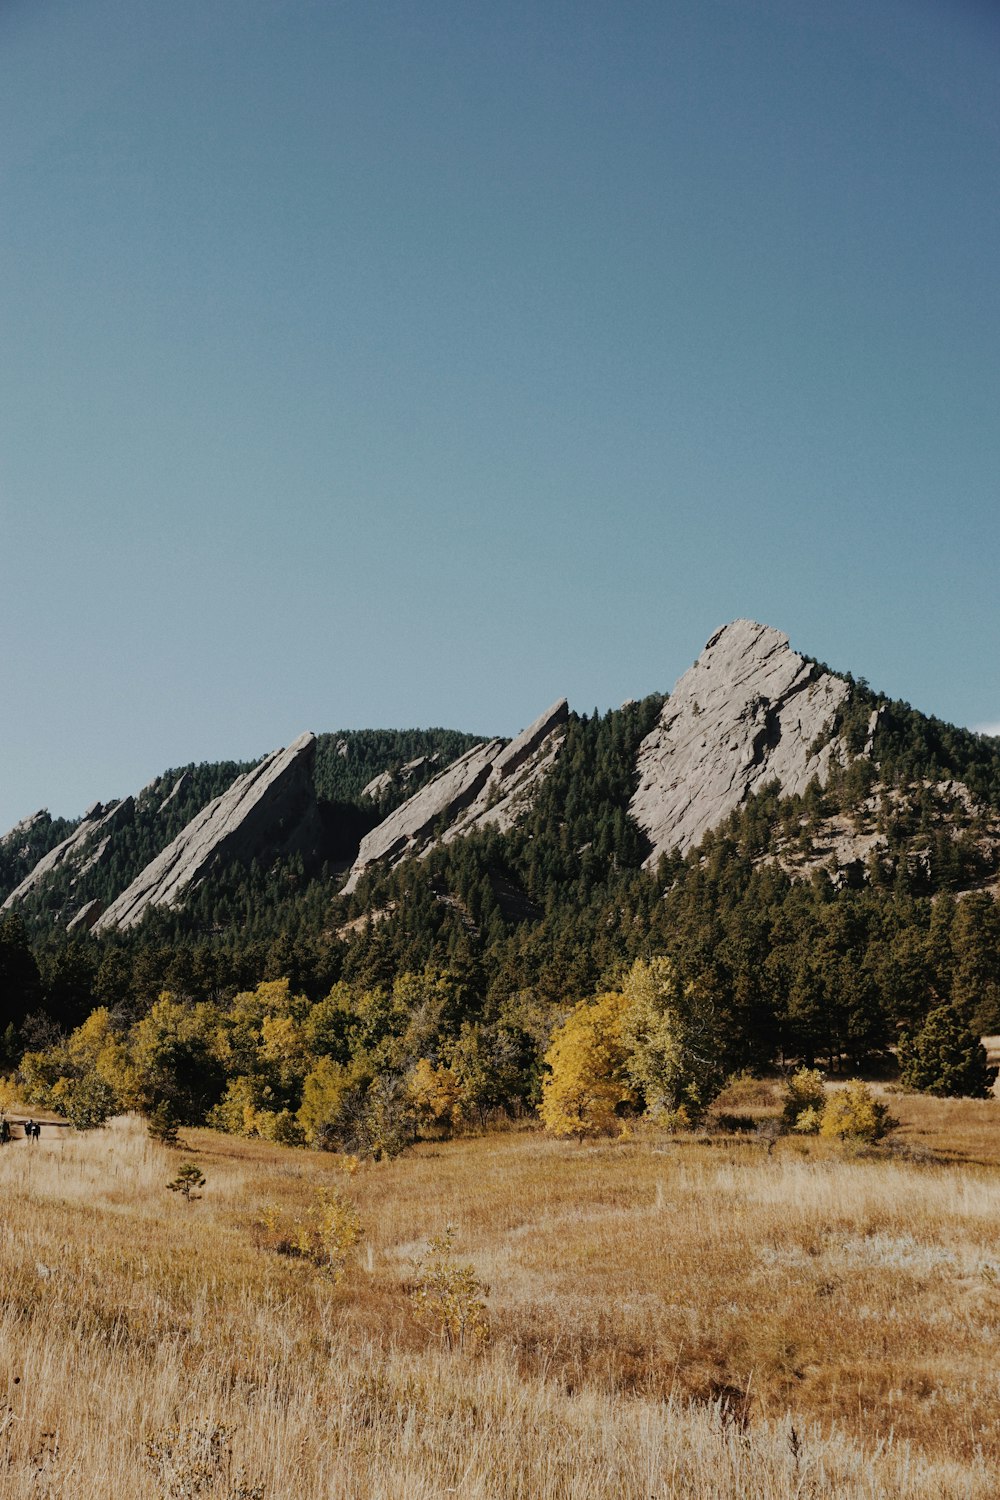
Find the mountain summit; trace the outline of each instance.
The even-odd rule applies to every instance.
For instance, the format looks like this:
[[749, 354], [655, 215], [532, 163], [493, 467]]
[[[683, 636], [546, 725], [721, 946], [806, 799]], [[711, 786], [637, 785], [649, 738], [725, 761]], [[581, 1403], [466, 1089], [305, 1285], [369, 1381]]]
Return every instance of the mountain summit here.
[[230, 761], [165, 773], [133, 797], [92, 807], [76, 825], [37, 813], [0, 840], [0, 901], [41, 925], [104, 932], [135, 928], [153, 911], [204, 931], [223, 932], [234, 910], [254, 911], [268, 931], [284, 922], [293, 892], [305, 899], [314, 923], [338, 896], [345, 899], [332, 931], [402, 906], [385, 882], [417, 880], [420, 860], [438, 883], [434, 900], [452, 899], [439, 868], [482, 865], [453, 910], [493, 909], [515, 923], [551, 906], [555, 884], [568, 893], [565, 919], [602, 869], [615, 878], [624, 871], [655, 870], [663, 856], [692, 857], [706, 838], [742, 812], [768, 825], [754, 836], [754, 860], [776, 862], [794, 880], [822, 869], [855, 883], [900, 881], [915, 892], [970, 889], [993, 878], [1000, 861], [1000, 754], [992, 742], [918, 714], [796, 653], [783, 632], [740, 618], [718, 630], [666, 700], [657, 694], [592, 720], [578, 716], [562, 697], [513, 740], [483, 739], [449, 730], [361, 731], [307, 735], [251, 766]]
[[[689, 850], [760, 787], [776, 779], [784, 795], [800, 795], [815, 776], [825, 785], [831, 764], [842, 757], [842, 746], [829, 737], [837, 711], [850, 693], [848, 681], [824, 671], [791, 649], [787, 637], [775, 629], [741, 618], [716, 631], [693, 666], [679, 679], [655, 726], [640, 747], [637, 764], [638, 784], [629, 810], [653, 846], [646, 864], [654, 866], [663, 852]], [[827, 736], [821, 749], [815, 742]]]

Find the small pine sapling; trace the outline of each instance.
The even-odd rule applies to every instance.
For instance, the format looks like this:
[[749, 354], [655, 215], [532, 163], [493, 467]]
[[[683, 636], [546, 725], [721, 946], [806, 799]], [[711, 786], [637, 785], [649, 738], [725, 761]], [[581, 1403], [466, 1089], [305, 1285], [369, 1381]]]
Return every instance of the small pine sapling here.
[[188, 1202], [202, 1195], [194, 1190], [205, 1186], [206, 1180], [197, 1164], [191, 1161], [187, 1161], [181, 1165], [175, 1179], [166, 1185], [169, 1190], [179, 1192]]

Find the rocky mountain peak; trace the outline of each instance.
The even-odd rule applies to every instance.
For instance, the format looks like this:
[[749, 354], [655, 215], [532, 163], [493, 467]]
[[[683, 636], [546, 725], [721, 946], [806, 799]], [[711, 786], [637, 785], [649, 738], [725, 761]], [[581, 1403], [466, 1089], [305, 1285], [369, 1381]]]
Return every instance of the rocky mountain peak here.
[[647, 864], [653, 866], [664, 852], [689, 849], [760, 787], [776, 778], [785, 795], [801, 794], [814, 776], [825, 782], [831, 763], [844, 752], [834, 739], [815, 752], [812, 745], [832, 729], [837, 709], [849, 695], [849, 683], [824, 671], [794, 651], [783, 633], [753, 621], [741, 618], [715, 632], [694, 665], [679, 679], [655, 726], [640, 747], [637, 760], [638, 784], [629, 809], [653, 845]]
[[401, 859], [425, 852], [438, 838], [445, 842], [487, 825], [506, 830], [529, 804], [533, 791], [550, 766], [562, 742], [569, 713], [567, 700], [560, 699], [509, 744], [498, 738], [475, 746], [450, 764], [365, 836], [343, 891], [350, 894], [366, 869], [375, 864], [395, 865]]
[[[110, 839], [115, 830], [132, 817], [135, 803], [131, 796], [121, 801], [105, 804], [96, 801], [89, 807], [72, 833], [43, 856], [24, 879], [7, 896], [0, 910], [11, 909], [40, 888], [53, 872], [65, 868], [79, 872], [93, 867], [107, 857], [110, 847]], [[42, 815], [37, 813], [32, 823]]]
[[236, 779], [223, 794], [207, 804], [93, 923], [95, 931], [134, 926], [151, 906], [175, 906], [185, 891], [199, 883], [210, 872], [232, 863], [248, 863], [265, 848], [271, 853], [289, 854], [307, 848], [317, 839], [319, 814], [311, 776], [317, 737], [307, 731], [283, 750], [276, 751]]

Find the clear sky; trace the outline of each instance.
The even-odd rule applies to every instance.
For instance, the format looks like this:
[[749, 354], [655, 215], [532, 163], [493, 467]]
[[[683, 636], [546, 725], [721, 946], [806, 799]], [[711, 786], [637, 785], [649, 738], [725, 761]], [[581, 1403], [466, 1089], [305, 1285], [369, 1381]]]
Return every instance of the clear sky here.
[[0, 0], [0, 830], [42, 805], [69, 816], [188, 760], [258, 756], [310, 728], [435, 725], [510, 735], [563, 693], [584, 712], [671, 686], [720, 623], [744, 614], [785, 629], [796, 647], [952, 721], [978, 726], [1000, 722], [1000, 8], [989, 0], [116, 0]]

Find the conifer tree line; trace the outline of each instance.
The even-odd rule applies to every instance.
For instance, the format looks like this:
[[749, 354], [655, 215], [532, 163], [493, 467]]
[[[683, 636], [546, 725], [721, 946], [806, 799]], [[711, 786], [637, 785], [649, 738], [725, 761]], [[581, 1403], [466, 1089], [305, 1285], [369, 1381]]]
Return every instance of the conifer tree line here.
[[[873, 760], [859, 755], [795, 799], [767, 787], [690, 852], [644, 870], [647, 845], [628, 812], [636, 750], [663, 705], [658, 695], [608, 713], [571, 717], [563, 749], [525, 817], [508, 832], [486, 831], [436, 847], [426, 858], [368, 872], [349, 899], [334, 896], [336, 870], [308, 871], [298, 859], [238, 871], [203, 885], [180, 911], [156, 910], [131, 934], [67, 937], [35, 909], [0, 919], [0, 1067], [18, 1070], [33, 1099], [90, 1119], [103, 1108], [134, 1107], [282, 1139], [388, 1151], [429, 1120], [448, 1128], [539, 1104], [553, 1036], [581, 1004], [636, 991], [636, 965], [669, 964], [671, 992], [711, 1022], [711, 1048], [717, 1077], [748, 1067], [894, 1068], [898, 1053], [918, 1086], [979, 1034], [1000, 1030], [1000, 909], [990, 888], [997, 873], [989, 820], [1000, 803], [1000, 747], [888, 703], [857, 684], [835, 730], [861, 750], [874, 704], [880, 714]], [[329, 736], [316, 775], [347, 804], [387, 760], [376, 736], [348, 773], [342, 737]], [[859, 867], [835, 871], [823, 854], [831, 827], [879, 836]], [[658, 1082], [635, 1062], [620, 1104], [628, 1112], [662, 1093], [663, 1048]], [[389, 745], [398, 763], [435, 752], [414, 730], [412, 740]], [[213, 777], [206, 771], [185, 795], [207, 800]], [[961, 774], [983, 802], [978, 807], [950, 785]], [[954, 1063], [961, 1090], [981, 1091], [971, 1072]], [[459, 736], [446, 749], [460, 754], [474, 740]], [[693, 1118], [706, 1100], [685, 1104]]]

